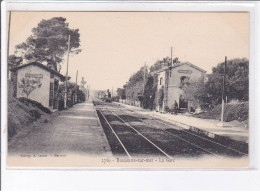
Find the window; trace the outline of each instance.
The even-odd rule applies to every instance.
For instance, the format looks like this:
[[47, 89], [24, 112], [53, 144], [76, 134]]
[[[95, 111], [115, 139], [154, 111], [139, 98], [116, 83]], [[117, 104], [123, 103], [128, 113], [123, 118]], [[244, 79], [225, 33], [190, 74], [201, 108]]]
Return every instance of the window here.
[[161, 76], [160, 81], [160, 85], [162, 85], [163, 79]]
[[181, 87], [186, 85], [190, 82], [189, 81], [190, 78], [186, 76], [182, 76], [181, 78], [180, 76], [180, 85]]
[[49, 106], [53, 106], [53, 101], [54, 95], [53, 97], [54, 92], [53, 94], [54, 90], [54, 83], [50, 83], [49, 97]]

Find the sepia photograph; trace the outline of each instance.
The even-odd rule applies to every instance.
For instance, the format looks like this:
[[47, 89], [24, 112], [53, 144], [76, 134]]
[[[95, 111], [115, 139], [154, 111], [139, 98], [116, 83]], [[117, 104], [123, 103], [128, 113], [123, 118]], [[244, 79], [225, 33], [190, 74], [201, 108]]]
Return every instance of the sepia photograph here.
[[8, 117], [7, 140], [7, 167], [49, 167], [134, 168], [208, 168], [212, 169], [227, 168], [249, 168], [249, 96], [250, 16], [249, 12], [113, 12], [80, 11], [76, 12], [24, 11], [7, 11], [8, 32], [7, 49], [8, 58], [7, 75], [8, 99], [7, 111]]

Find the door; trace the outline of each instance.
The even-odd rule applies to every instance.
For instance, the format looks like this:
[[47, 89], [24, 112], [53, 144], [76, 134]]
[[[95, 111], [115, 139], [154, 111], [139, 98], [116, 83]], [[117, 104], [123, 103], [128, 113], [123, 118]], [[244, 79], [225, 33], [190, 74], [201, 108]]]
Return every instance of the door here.
[[58, 109], [58, 93], [59, 81], [58, 80], [54, 80], [54, 98], [53, 105], [53, 109]]
[[187, 109], [188, 107], [188, 101], [184, 99], [183, 99], [182, 95], [180, 95], [179, 100], [179, 108], [182, 109]]

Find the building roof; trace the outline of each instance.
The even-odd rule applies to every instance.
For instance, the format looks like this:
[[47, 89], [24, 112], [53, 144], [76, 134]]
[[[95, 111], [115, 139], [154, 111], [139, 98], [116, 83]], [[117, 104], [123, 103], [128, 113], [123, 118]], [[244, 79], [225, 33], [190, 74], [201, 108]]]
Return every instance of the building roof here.
[[173, 68], [178, 67], [184, 65], [188, 65], [195, 69], [197, 69], [197, 70], [202, 72], [205, 73], [206, 73], [206, 71], [188, 62], [184, 62], [182, 63], [178, 63], [173, 65]]
[[[38, 62], [32, 62], [19, 66], [16, 67], [9, 70], [14, 72], [18, 70], [31, 65], [40, 67], [41, 68], [60, 77], [62, 81], [65, 81], [66, 77], [58, 72], [52, 69], [51, 69], [45, 65], [42, 64]], [[68, 79], [70, 78], [69, 76]]]
[[172, 68], [172, 69], [183, 65], [187, 65], [195, 69], [198, 69], [196, 70], [203, 72], [201, 73], [206, 73], [206, 71], [188, 62], [184, 62], [180, 63], [176, 63], [172, 65], [174, 66], [167, 66], [163, 67], [155, 72], [153, 73], [159, 73], [171, 68]]

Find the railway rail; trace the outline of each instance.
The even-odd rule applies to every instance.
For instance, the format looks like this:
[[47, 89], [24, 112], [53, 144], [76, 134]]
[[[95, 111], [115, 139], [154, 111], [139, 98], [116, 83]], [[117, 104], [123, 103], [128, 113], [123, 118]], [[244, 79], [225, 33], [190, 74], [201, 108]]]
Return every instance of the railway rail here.
[[[214, 157], [231, 156], [239, 157], [242, 156], [247, 156], [246, 151], [241, 151], [199, 135], [183, 130], [174, 128], [174, 126], [168, 126], [170, 125], [158, 119], [151, 118], [142, 116], [119, 107], [112, 104], [98, 101], [94, 101], [97, 107], [97, 112], [109, 141], [112, 151], [115, 155], [126, 156], [130, 158], [137, 156], [155, 156], [166, 157], [171, 159], [175, 156], [197, 157], [203, 155], [210, 155]], [[165, 125], [167, 129], [160, 129], [159, 125]], [[156, 123], [152, 124], [151, 120], [152, 120]]]
[[[240, 151], [236, 149], [225, 145], [221, 143], [217, 142], [213, 140], [208, 137], [204, 137], [200, 135], [196, 134], [193, 132], [183, 129], [179, 128], [178, 130], [183, 131], [181, 132], [186, 133], [191, 136], [196, 136], [194, 137], [198, 138], [203, 141], [207, 141], [213, 144], [213, 145], [222, 147], [226, 149], [231, 150], [242, 155], [247, 156], [248, 156], [248, 153], [245, 153], [242, 151]], [[167, 122], [163, 122], [163, 121], [157, 119], [156, 121], [166, 126], [169, 126], [169, 122], [167, 125]], [[156, 127], [150, 123], [146, 123], [149, 125], [153, 127]], [[246, 145], [247, 148], [248, 144], [242, 142], [240, 143]], [[175, 135], [170, 132], [167, 132], [171, 135]], [[247, 152], [247, 150], [245, 151]]]

